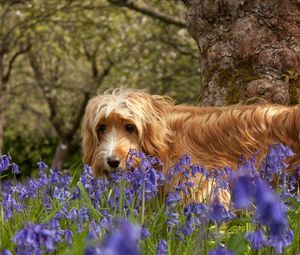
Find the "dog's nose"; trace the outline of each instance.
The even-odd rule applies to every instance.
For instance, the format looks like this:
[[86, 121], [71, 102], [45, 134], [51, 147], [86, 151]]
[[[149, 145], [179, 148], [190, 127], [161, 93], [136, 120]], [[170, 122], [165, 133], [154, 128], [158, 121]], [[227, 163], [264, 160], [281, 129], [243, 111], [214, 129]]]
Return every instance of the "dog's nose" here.
[[120, 158], [117, 156], [111, 156], [107, 158], [107, 162], [109, 166], [113, 168], [117, 168], [120, 164]]

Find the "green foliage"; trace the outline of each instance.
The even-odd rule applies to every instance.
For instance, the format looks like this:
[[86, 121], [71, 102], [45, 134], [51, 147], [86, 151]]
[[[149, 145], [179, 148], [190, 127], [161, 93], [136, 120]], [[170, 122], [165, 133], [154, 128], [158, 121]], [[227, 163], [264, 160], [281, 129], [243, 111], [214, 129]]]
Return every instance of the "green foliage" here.
[[[198, 69], [198, 60], [196, 43], [188, 34], [187, 30], [168, 25], [139, 13], [110, 4], [105, 0], [92, 1], [88, 0], [62, 1], [55, 0], [43, 1], [31, 1], [11, 3], [7, 2], [0, 8], [0, 13], [5, 14], [1, 20], [0, 40], [7, 46], [8, 51], [7, 56], [11, 57], [19, 49], [25, 45], [31, 45], [30, 51], [20, 56], [13, 66], [10, 82], [10, 87], [5, 106], [4, 154], [13, 149], [18, 156], [22, 145], [27, 154], [27, 159], [34, 163], [38, 157], [33, 151], [38, 150], [42, 158], [51, 162], [58, 140], [74, 127], [77, 114], [81, 114], [80, 108], [86, 92], [91, 97], [109, 88], [124, 86], [147, 89], [152, 93], [170, 95], [178, 102], [196, 103], [198, 97], [200, 80]], [[183, 5], [158, 1], [154, 1], [145, 5], [168, 15], [183, 18], [186, 11]], [[69, 141], [72, 152], [79, 151], [80, 143], [80, 125], [76, 125], [76, 132]], [[21, 163], [24, 159], [14, 156], [17, 162]], [[71, 163], [68, 159], [64, 167], [69, 168]], [[49, 104], [49, 98], [55, 103], [55, 107]], [[59, 122], [60, 130], [54, 125]], [[102, 76], [108, 71], [107, 75]]]
[[[159, 201], [157, 197], [147, 203], [139, 210], [139, 215], [135, 216], [133, 212], [135, 204], [129, 206], [130, 213], [129, 220], [134, 223], [147, 227], [151, 235], [146, 241], [140, 242], [140, 248], [143, 254], [156, 254], [156, 247], [159, 240], [163, 239], [167, 240], [169, 254], [179, 255], [184, 254], [206, 254], [220, 243], [225, 244], [229, 250], [233, 250], [236, 255], [243, 254], [251, 255], [262, 254], [273, 254], [273, 250], [269, 248], [264, 248], [258, 252], [250, 248], [249, 244], [245, 239], [245, 232], [252, 231], [251, 226], [253, 218], [253, 212], [241, 212], [238, 217], [230, 222], [217, 226], [211, 222], [210, 224], [197, 229], [191, 236], [187, 236], [184, 241], [179, 241], [176, 230], [168, 228], [166, 224], [167, 217], [165, 213], [165, 201]], [[29, 222], [35, 224], [39, 224], [48, 223], [65, 205], [68, 211], [72, 209], [79, 209], [83, 207], [88, 207], [91, 213], [90, 219], [82, 223], [83, 229], [79, 232], [75, 221], [62, 218], [60, 222], [61, 229], [71, 229], [74, 235], [71, 247], [65, 242], [60, 243], [56, 254], [82, 254], [86, 246], [100, 241], [87, 241], [88, 230], [91, 219], [98, 221], [103, 218], [102, 211], [105, 211], [116, 218], [128, 218], [128, 213], [125, 209], [125, 203], [128, 205], [123, 187], [127, 187], [126, 182], [122, 181], [118, 184], [120, 192], [119, 208], [107, 207], [107, 201], [113, 196], [113, 189], [107, 190], [103, 193], [97, 210], [93, 205], [91, 198], [78, 178], [76, 174], [71, 179], [70, 191], [79, 188], [81, 194], [77, 200], [68, 199], [62, 202], [52, 197], [51, 202], [51, 209], [46, 209], [43, 200], [43, 193], [41, 189], [36, 198], [26, 199], [26, 207], [21, 213], [14, 212], [12, 220], [4, 221], [2, 206], [0, 210], [0, 250], [7, 249], [14, 250], [14, 245], [11, 240], [15, 235], [23, 226], [24, 222]], [[300, 203], [291, 198], [290, 205], [294, 209], [289, 211], [289, 218], [291, 227], [294, 232], [294, 242], [287, 248], [283, 254], [289, 255], [299, 252], [300, 220]], [[176, 209], [179, 213], [183, 211], [183, 204], [179, 204]], [[179, 224], [183, 223], [185, 219], [181, 213], [179, 220]], [[104, 239], [103, 232], [99, 236], [100, 240]], [[49, 192], [53, 192], [52, 187], [48, 186]]]

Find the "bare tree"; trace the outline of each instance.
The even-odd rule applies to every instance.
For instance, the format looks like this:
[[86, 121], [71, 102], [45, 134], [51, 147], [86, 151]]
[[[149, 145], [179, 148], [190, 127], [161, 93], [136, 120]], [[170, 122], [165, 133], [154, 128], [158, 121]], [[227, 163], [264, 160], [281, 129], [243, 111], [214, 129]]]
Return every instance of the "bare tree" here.
[[13, 12], [16, 6], [23, 3], [16, 1], [3, 3], [0, 9], [1, 14], [0, 25], [0, 153], [1, 155], [3, 144], [4, 114], [5, 108], [6, 98], [9, 91], [11, 74], [16, 61], [21, 55], [29, 51], [31, 45], [28, 39], [27, 41], [23, 32], [16, 36], [15, 31], [19, 28], [24, 26], [24, 23], [20, 22], [15, 23], [11, 22], [11, 18], [17, 18]]
[[[61, 59], [57, 58], [54, 64], [55, 68], [54, 69], [48, 66], [43, 65], [38, 55], [31, 52], [29, 55], [30, 62], [37, 85], [42, 91], [49, 108], [49, 119], [58, 137], [58, 141], [52, 163], [52, 167], [57, 167], [62, 170], [66, 158], [71, 147], [77, 142], [74, 138], [76, 133], [80, 127], [81, 123], [87, 103], [90, 98], [95, 92], [93, 88], [88, 84], [87, 84], [81, 88], [77, 88], [73, 86], [69, 86], [60, 82], [60, 78], [63, 77], [63, 63], [59, 63]], [[101, 86], [107, 76], [108, 76], [113, 65], [111, 62], [100, 71], [96, 63], [92, 62], [91, 69], [92, 77], [96, 82], [98, 86]], [[66, 110], [67, 105], [58, 103], [62, 100], [57, 92], [57, 87], [61, 90], [66, 90], [70, 93], [74, 94], [75, 99], [69, 106], [70, 109]], [[68, 112], [69, 118], [66, 118], [63, 112]], [[42, 56], [45, 57], [45, 51]], [[66, 100], [65, 96], [63, 100]]]
[[199, 59], [202, 76], [202, 82], [201, 105], [221, 105], [235, 103], [245, 100], [255, 101], [259, 99], [282, 104], [292, 104], [298, 102], [298, 95], [297, 91], [300, 86], [300, 20], [300, 6], [299, 1], [287, 0], [253, 0], [239, 1], [219, 0], [215, 1], [205, 0], [183, 0], [188, 9], [186, 19], [189, 32], [197, 42], [200, 53]]
[[33, 8], [41, 4], [46, 6], [46, 4], [29, 0], [28, 1], [16, 0], [11, 1], [2, 1], [0, 7], [0, 17], [1, 15], [0, 24], [0, 154], [1, 154], [3, 145], [4, 115], [6, 101], [7, 95], [9, 92], [11, 85], [10, 81], [12, 72], [16, 62], [20, 56], [28, 52], [32, 45], [31, 36], [31, 32], [34, 27], [42, 21], [44, 21], [59, 11], [67, 10], [71, 5], [73, 1], [63, 1], [58, 5], [53, 5], [53, 3], [48, 3], [53, 8]]

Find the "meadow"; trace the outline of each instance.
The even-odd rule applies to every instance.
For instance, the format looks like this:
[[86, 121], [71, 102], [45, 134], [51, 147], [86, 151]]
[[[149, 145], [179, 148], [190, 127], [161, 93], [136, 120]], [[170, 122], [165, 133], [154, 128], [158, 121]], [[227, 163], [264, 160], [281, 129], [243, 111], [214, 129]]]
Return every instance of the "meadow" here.
[[[278, 144], [270, 147], [268, 154], [257, 169], [255, 155], [249, 159], [240, 159], [241, 165], [235, 170], [225, 167], [214, 172], [207, 172], [204, 166], [192, 165], [190, 156], [186, 155], [179, 159], [177, 164], [165, 175], [157, 170], [162, 163], [159, 159], [145, 155], [141, 152], [131, 150], [127, 163], [127, 168], [132, 170], [112, 173], [110, 177], [94, 179], [90, 166], [80, 167], [70, 172], [51, 169], [43, 162], [38, 162], [35, 170], [36, 176], [20, 181], [18, 177], [23, 166], [18, 166], [8, 154], [0, 157], [1, 188], [0, 203], [0, 254], [99, 254], [103, 255], [168, 254], [205, 254], [216, 255], [239, 254], [296, 254], [300, 252], [300, 212], [299, 181], [300, 167], [296, 176], [290, 176], [284, 172], [288, 167], [284, 160], [295, 155], [288, 147]], [[191, 190], [207, 181], [214, 184], [204, 202], [190, 202]], [[224, 205], [215, 197], [220, 190], [228, 190], [231, 194], [230, 204]], [[172, 187], [172, 180], [179, 177], [181, 181]], [[196, 184], [191, 181], [194, 176], [201, 176]], [[170, 187], [165, 195], [161, 188], [166, 185]], [[139, 165], [134, 165], [135, 158], [139, 158]]]

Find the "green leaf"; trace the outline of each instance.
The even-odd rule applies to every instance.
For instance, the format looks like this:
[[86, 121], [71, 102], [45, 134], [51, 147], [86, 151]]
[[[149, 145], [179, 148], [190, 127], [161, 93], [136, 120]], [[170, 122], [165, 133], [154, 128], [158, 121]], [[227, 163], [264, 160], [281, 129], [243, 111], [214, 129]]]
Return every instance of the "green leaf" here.
[[234, 251], [236, 255], [242, 254], [246, 252], [248, 248], [248, 244], [246, 240], [245, 239], [245, 233], [243, 232], [241, 233], [236, 233], [230, 236], [227, 246], [229, 250], [233, 250]]
[[82, 195], [94, 218], [98, 219], [103, 216], [99, 211], [95, 209], [90, 199], [90, 198], [83, 185], [79, 180], [77, 183], [77, 185], [80, 190]]

